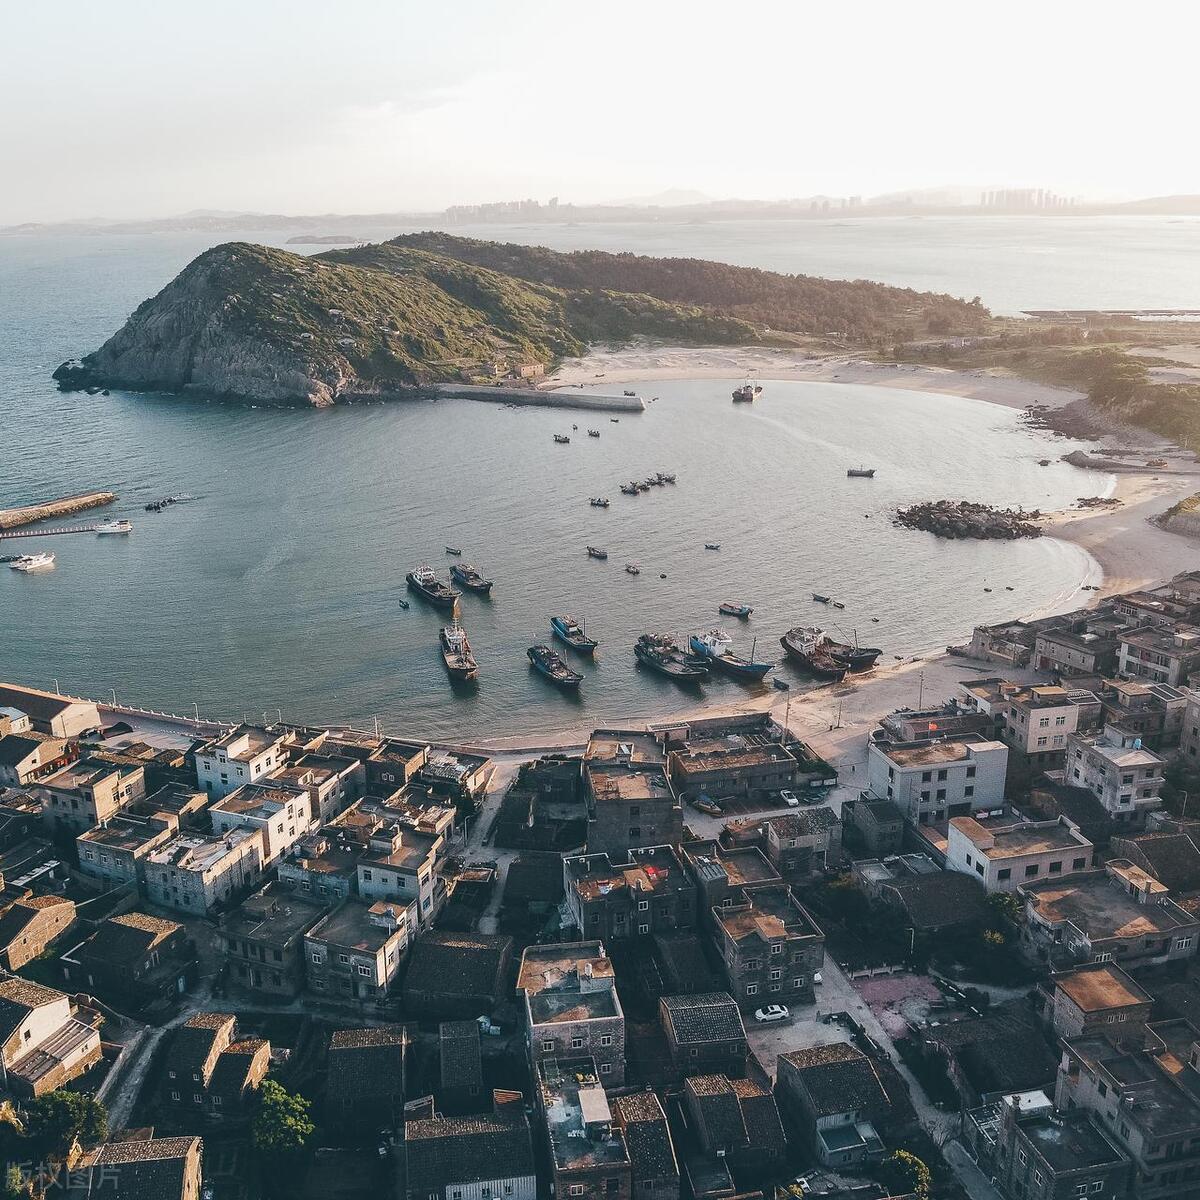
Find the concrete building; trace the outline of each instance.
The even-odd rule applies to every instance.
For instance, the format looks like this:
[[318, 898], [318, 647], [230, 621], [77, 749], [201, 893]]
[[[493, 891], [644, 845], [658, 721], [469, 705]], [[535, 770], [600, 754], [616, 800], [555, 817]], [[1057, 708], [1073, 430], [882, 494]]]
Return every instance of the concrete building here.
[[1112, 725], [1140, 738], [1147, 749], [1158, 751], [1178, 744], [1182, 734], [1189, 691], [1164, 684], [1149, 684], [1134, 680], [1109, 680], [1104, 683], [1099, 693], [1102, 706], [1101, 725]]
[[248, 784], [227, 793], [209, 809], [213, 832], [218, 837], [236, 829], [258, 829], [262, 834], [265, 866], [270, 867], [277, 863], [308, 831], [312, 823], [312, 808], [308, 790], [270, 781], [264, 783]]
[[534, 1070], [545, 1060], [587, 1057], [594, 1061], [604, 1087], [619, 1087], [625, 1083], [625, 1018], [616, 989], [613, 967], [601, 941], [529, 946], [523, 954], [516, 988], [523, 995], [529, 1054]]
[[143, 887], [148, 903], [196, 915], [207, 915], [257, 884], [264, 871], [263, 836], [260, 829], [235, 829], [222, 837], [209, 837], [192, 833], [177, 836], [151, 850], [144, 860]]
[[947, 869], [975, 875], [989, 892], [1012, 892], [1022, 885], [1037, 879], [1069, 875], [1092, 869], [1096, 864], [1095, 847], [1075, 826], [1064, 818], [1046, 821], [1028, 821], [1016, 813], [998, 817], [954, 817], [948, 827]]
[[0, 787], [24, 787], [66, 764], [68, 743], [64, 740], [30, 730], [25, 732], [0, 735]]
[[718, 949], [731, 991], [740, 1006], [752, 1009], [770, 1003], [813, 1003], [813, 975], [824, 963], [824, 934], [786, 885], [779, 884], [745, 892], [743, 901], [713, 910]]
[[[756, 845], [743, 845], [726, 848], [714, 838], [684, 843], [678, 851], [698, 891], [698, 904], [705, 923], [712, 924], [712, 909], [722, 909], [742, 900], [744, 890], [781, 882], [779, 871]], [[765, 837], [760, 836], [758, 840], [765, 842]]]
[[1074, 620], [1064, 627], [1042, 629], [1036, 634], [1031, 662], [1035, 669], [1057, 676], [1061, 679], [1108, 676], [1115, 670], [1120, 633], [1123, 627], [1120, 619], [1092, 613], [1081, 622]]
[[100, 883], [105, 890], [126, 887], [136, 891], [140, 886], [146, 862], [152, 852], [172, 838], [179, 831], [175, 817], [136, 817], [125, 812], [81, 834], [75, 839], [80, 872]]
[[36, 791], [43, 799], [43, 814], [48, 831], [53, 834], [75, 836], [110, 819], [127, 806], [145, 795], [145, 775], [142, 766], [115, 766], [84, 757], [39, 780]]
[[594, 1063], [590, 1059], [578, 1058], [539, 1063], [536, 1076], [540, 1101], [540, 1115], [548, 1146], [554, 1195], [561, 1198], [582, 1197], [586, 1200], [631, 1200], [632, 1166], [623, 1130], [614, 1123], [607, 1096]]
[[77, 914], [75, 901], [56, 895], [20, 897], [12, 901], [0, 916], [0, 966], [7, 971], [16, 972], [41, 955], [75, 925]]
[[799, 769], [797, 760], [787, 747], [760, 735], [750, 736], [733, 733], [722, 737], [701, 737], [689, 740], [682, 746], [669, 751], [667, 760], [669, 773], [677, 789], [690, 795], [697, 795], [702, 792], [714, 797], [764, 795], [795, 786]]
[[635, 848], [678, 844], [682, 836], [682, 807], [668, 780], [665, 751], [656, 736], [642, 731], [596, 730], [589, 741], [583, 763], [584, 795], [588, 818], [587, 845], [588, 852], [618, 854]]
[[1100, 720], [1101, 706], [1099, 698], [1089, 691], [1068, 689], [1054, 685], [1012, 689], [1007, 695], [1000, 737], [1025, 766], [1045, 770], [1064, 764], [1069, 737], [1092, 727]]
[[842, 862], [842, 824], [837, 814], [829, 806], [814, 806], [766, 819], [764, 823], [766, 838], [765, 852], [768, 859], [784, 878], [790, 881], [803, 879], [813, 873], [839, 867]]
[[222, 917], [219, 934], [229, 980], [235, 987], [269, 996], [290, 998], [299, 994], [305, 982], [305, 936], [324, 915], [325, 909], [271, 886], [247, 899], [240, 907]]
[[198, 784], [215, 799], [222, 798], [246, 784], [253, 783], [267, 776], [285, 761], [286, 735], [274, 730], [248, 725], [239, 725], [194, 751]]
[[1150, 1018], [1154, 997], [1112, 963], [1095, 963], [1055, 975], [1052, 981], [1050, 1020], [1057, 1038], [1072, 1038], [1094, 1034], [1104, 1034], [1114, 1040], [1135, 1040], [1140, 1043], [1144, 1036], [1144, 1027]]
[[1200, 765], [1200, 691], [1190, 688], [1186, 694], [1186, 701], [1180, 737], [1180, 750], [1184, 761], [1190, 765]]
[[351, 900], [342, 903], [303, 934], [308, 987], [322, 999], [380, 1000], [386, 997], [398, 975], [415, 925], [415, 911], [408, 911], [395, 904], [378, 902], [371, 905]]
[[1161, 806], [1160, 792], [1164, 781], [1165, 760], [1142, 746], [1140, 738], [1112, 726], [1106, 726], [1102, 734], [1088, 736], [1076, 735], [1070, 738], [1063, 781], [1069, 785], [1086, 788], [1099, 800], [1113, 820], [1134, 828], [1143, 827], [1148, 814]]
[[90, 701], [7, 683], [0, 683], [0, 707], [17, 710], [28, 718], [30, 727], [39, 732], [63, 739], [73, 739], [100, 728], [101, 721], [97, 705]]
[[[891, 800], [872, 797], [869, 793], [863, 793], [859, 798], [843, 801], [841, 809], [841, 817], [844, 827], [852, 829], [866, 855], [871, 857], [880, 858], [898, 853], [902, 847], [904, 830], [904, 816], [898, 806]], [[843, 833], [843, 844], [848, 839], [844, 828]]]
[[1063, 967], [1092, 962], [1114, 962], [1124, 967], [1166, 963], [1194, 958], [1200, 938], [1200, 920], [1171, 900], [1165, 887], [1143, 871], [1123, 860], [1116, 859], [1106, 862], [1104, 869], [1024, 886], [1019, 890], [1026, 906], [1022, 934], [1025, 950], [1036, 960]]
[[696, 925], [696, 886], [685, 869], [677, 851], [669, 845], [631, 850], [626, 861], [615, 860], [606, 853], [592, 853], [563, 860], [566, 903], [572, 918], [584, 938], [610, 940], [692, 928]]
[[445, 882], [438, 868], [446, 849], [445, 839], [441, 834], [417, 832], [395, 823], [379, 825], [370, 836], [357, 864], [356, 890], [359, 896], [368, 901], [388, 901], [405, 905], [414, 904], [421, 927], [431, 926], [444, 905], [447, 897]]
[[363, 763], [354, 758], [347, 758], [324, 754], [304, 753], [287, 765], [277, 768], [270, 776], [271, 780], [291, 787], [302, 788], [308, 792], [314, 822], [322, 823], [332, 820], [352, 802], [361, 796], [365, 779], [365, 769]]
[[80, 1020], [68, 996], [54, 989], [13, 976], [0, 982], [0, 1085], [20, 1098], [36, 1097], [59, 1088], [84, 1073], [101, 1060], [101, 1042], [97, 1028]]
[[1170, 628], [1140, 628], [1121, 635], [1118, 656], [1118, 673], [1124, 677], [1179, 687], [1188, 683], [1190, 676], [1200, 665], [1200, 627], [1180, 624]]
[[624, 1134], [630, 1157], [632, 1172], [632, 1200], [680, 1200], [680, 1170], [666, 1115], [658, 1098], [653, 1092], [645, 1091], [615, 1099], [612, 1107], [615, 1122]]
[[957, 740], [898, 743], [872, 740], [868, 748], [868, 784], [872, 798], [885, 798], [894, 802], [910, 824], [930, 824], [1003, 806], [1008, 754], [1008, 749], [1003, 743], [975, 735], [967, 735]]

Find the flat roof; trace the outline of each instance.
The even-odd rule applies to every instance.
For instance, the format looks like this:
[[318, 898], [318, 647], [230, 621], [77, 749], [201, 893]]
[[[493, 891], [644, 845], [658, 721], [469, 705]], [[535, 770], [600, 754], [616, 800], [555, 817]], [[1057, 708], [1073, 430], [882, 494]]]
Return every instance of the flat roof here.
[[714, 839], [695, 843], [686, 843], [680, 848], [703, 884], [725, 880], [732, 886], [779, 880], [779, 873], [757, 847], [750, 846], [725, 850]]
[[1100, 1168], [1126, 1161], [1126, 1157], [1085, 1113], [1069, 1113], [1052, 1117], [1042, 1116], [1020, 1120], [1020, 1129], [1051, 1168], [1057, 1173]]
[[535, 1024], [571, 1023], [580, 1021], [619, 1017], [622, 1013], [614, 989], [587, 992], [573, 991], [568, 992], [542, 991], [528, 995], [530, 1019]]
[[885, 756], [898, 765], [905, 766], [935, 766], [940, 764], [963, 761], [971, 757], [972, 752], [994, 749], [1003, 749], [1003, 743], [973, 735], [967, 735], [961, 738], [942, 741], [921, 742], [915, 745], [873, 743]]
[[370, 920], [368, 904], [348, 902], [340, 906], [310, 929], [306, 935], [310, 939], [323, 941], [347, 949], [374, 954], [384, 947], [397, 933], [396, 929]]
[[1096, 871], [1058, 880], [1025, 886], [1023, 890], [1041, 919], [1054, 923], [1068, 921], [1083, 930], [1092, 940], [1114, 938], [1134, 938], [1172, 932], [1195, 923], [1172, 904], [1139, 903], [1129, 895], [1103, 871]]
[[[623, 1131], [611, 1124], [611, 1115], [592, 1058], [574, 1060], [559, 1060], [556, 1069], [543, 1062], [538, 1066], [538, 1079], [545, 1119], [555, 1166], [567, 1170], [587, 1167], [630, 1163]], [[590, 1136], [587, 1131], [589, 1121], [594, 1128]]]
[[1063, 850], [1086, 851], [1092, 849], [1092, 843], [1061, 822], [1012, 822], [1011, 818], [997, 818], [997, 824], [971, 817], [955, 817], [950, 820], [949, 825], [972, 843], [977, 852], [992, 860], [1020, 857]]
[[[235, 761], [247, 761], [283, 740], [284, 735], [262, 727], [243, 724], [235, 727], [201, 748], [200, 752], [205, 753], [217, 750], [224, 750], [228, 759]], [[246, 742], [245, 748], [232, 752], [230, 748], [240, 743], [244, 738]]]
[[212, 812], [225, 812], [264, 819], [269, 819], [298, 799], [307, 797], [305, 790], [279, 783], [245, 783], [212, 806]]
[[1056, 987], [1061, 990], [1084, 1012], [1092, 1012], [1152, 1002], [1153, 997], [1122, 971], [1110, 963], [1083, 968], [1054, 978]]
[[531, 945], [523, 952], [517, 980], [517, 990], [534, 993], [549, 989], [578, 990], [581, 975], [596, 980], [612, 980], [614, 976], [613, 966], [599, 939], [576, 943]]
[[234, 829], [221, 836], [208, 836], [197, 834], [179, 835], [155, 848], [147, 857], [147, 863], [159, 866], [174, 866], [181, 870], [205, 872], [210, 869], [244, 842], [252, 838], [261, 839], [261, 832], [256, 829]]
[[589, 765], [585, 769], [590, 789], [598, 803], [617, 801], [668, 799], [673, 798], [666, 776], [661, 768], [647, 771], [642, 770], [630, 771], [602, 766]]

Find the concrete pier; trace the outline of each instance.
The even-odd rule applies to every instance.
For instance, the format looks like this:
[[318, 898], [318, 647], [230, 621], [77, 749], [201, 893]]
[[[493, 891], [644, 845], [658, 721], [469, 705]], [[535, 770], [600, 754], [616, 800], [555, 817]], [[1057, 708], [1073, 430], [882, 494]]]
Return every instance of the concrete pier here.
[[40, 521], [67, 516], [114, 502], [118, 498], [114, 492], [98, 491], [65, 497], [26, 506], [0, 510], [0, 530], [10, 529]]
[[498, 403], [544, 407], [626, 412], [643, 412], [647, 406], [645, 400], [639, 396], [590, 393], [577, 389], [566, 389], [555, 391], [541, 391], [530, 388], [480, 386], [474, 385], [438, 384], [433, 386], [435, 391], [448, 397], [461, 398]]

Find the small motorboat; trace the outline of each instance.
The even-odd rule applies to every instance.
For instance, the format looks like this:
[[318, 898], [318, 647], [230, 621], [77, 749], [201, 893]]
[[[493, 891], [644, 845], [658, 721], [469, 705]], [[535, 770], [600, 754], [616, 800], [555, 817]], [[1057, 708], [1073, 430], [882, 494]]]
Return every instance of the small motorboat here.
[[625, 563], [625, 572], [631, 575], [640, 575], [640, 567], [635, 563]]
[[589, 545], [586, 547], [587, 555], [592, 558], [600, 560], [606, 560], [608, 556], [607, 550]]
[[99, 535], [127, 535], [132, 531], [133, 525], [126, 519], [115, 519], [100, 523], [95, 528], [95, 532]]
[[830, 604], [832, 599], [828, 596], [816, 593], [812, 593], [812, 601], [823, 604]]
[[603, 508], [608, 508], [610, 505], [610, 501], [608, 498], [595, 497], [590, 498], [589, 502], [592, 507]]
[[568, 435], [557, 434], [553, 435], [553, 439], [556, 444], [569, 444], [571, 439]]
[[717, 551], [721, 548], [719, 543], [705, 543], [705, 549], [711, 551]]
[[832, 606], [837, 609], [844, 610], [846, 607], [844, 603], [834, 600], [830, 602]]
[[573, 432], [578, 430], [578, 425], [576, 424], [572, 424], [572, 428]]
[[742, 618], [747, 618], [751, 615], [753, 611], [752, 607], [747, 605], [733, 602], [722, 602], [719, 606], [719, 612], [724, 615], [732, 616]]
[[13, 560], [9, 565], [11, 569], [24, 573], [29, 573], [54, 567], [55, 563], [55, 555], [50, 552], [41, 552], [29, 555], [22, 555]]
[[610, 422], [613, 423], [619, 423], [619, 418], [610, 418]]
[[621, 493], [630, 496], [637, 496], [639, 493], [639, 489], [636, 483], [630, 482], [630, 483], [621, 485], [620, 488]]
[[463, 552], [461, 548], [447, 545], [445, 548], [445, 553], [451, 556], [460, 557]]
[[587, 429], [587, 435], [592, 438], [599, 438], [601, 435], [600, 430], [596, 429]]
[[851, 468], [847, 470], [847, 477], [852, 478], [873, 478], [876, 472], [876, 468], [866, 468], [861, 466], [857, 468]]
[[556, 637], [572, 649], [578, 652], [590, 655], [594, 652], [598, 644], [596, 640], [587, 636], [580, 623], [570, 616], [551, 616], [551, 623], [552, 629]]
[[559, 654], [543, 643], [527, 649], [527, 655], [533, 668], [559, 686], [571, 688], [578, 688], [584, 676], [569, 667]]

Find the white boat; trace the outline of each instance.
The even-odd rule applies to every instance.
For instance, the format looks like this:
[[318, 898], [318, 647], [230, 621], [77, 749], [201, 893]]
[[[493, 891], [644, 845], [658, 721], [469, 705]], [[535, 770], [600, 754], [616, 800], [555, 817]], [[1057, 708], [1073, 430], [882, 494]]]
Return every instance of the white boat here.
[[99, 535], [118, 535], [129, 534], [133, 528], [131, 522], [125, 519], [116, 519], [99, 523], [94, 530]]
[[55, 554], [47, 552], [43, 552], [34, 554], [21, 556], [10, 564], [12, 569], [24, 572], [32, 572], [53, 567], [55, 562]]

